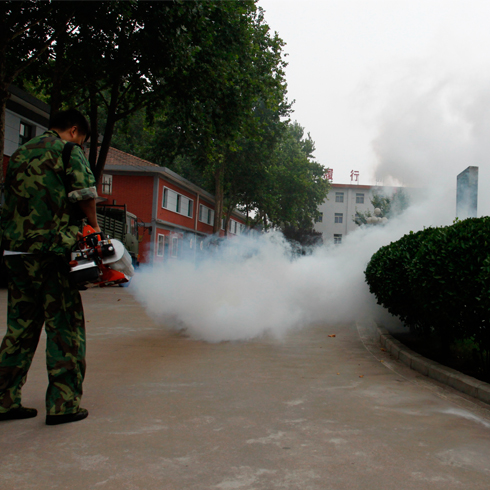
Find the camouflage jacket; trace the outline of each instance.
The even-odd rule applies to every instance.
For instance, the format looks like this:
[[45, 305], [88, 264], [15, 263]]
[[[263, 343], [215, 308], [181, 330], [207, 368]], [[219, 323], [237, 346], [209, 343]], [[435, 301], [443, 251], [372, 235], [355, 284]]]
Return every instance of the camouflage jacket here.
[[1, 212], [0, 227], [1, 246], [6, 250], [33, 253], [48, 253], [65, 254], [74, 247], [80, 224], [74, 216], [75, 207], [78, 201], [97, 197], [95, 180], [82, 150], [79, 146], [73, 147], [68, 166], [64, 167], [62, 153], [65, 143], [55, 131], [48, 131], [42, 135], [36, 137], [18, 148], [9, 161], [5, 183], [5, 202]]

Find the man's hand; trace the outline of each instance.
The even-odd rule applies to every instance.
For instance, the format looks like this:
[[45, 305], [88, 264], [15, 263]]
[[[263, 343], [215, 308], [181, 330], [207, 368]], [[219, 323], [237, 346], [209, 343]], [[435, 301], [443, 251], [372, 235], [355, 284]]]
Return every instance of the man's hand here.
[[95, 199], [90, 199], [84, 200], [78, 202], [79, 207], [80, 207], [86, 216], [88, 222], [96, 232], [101, 232], [100, 228], [97, 221], [96, 208], [96, 204]]
[[[83, 239], [83, 233], [79, 232], [77, 232], [77, 241], [79, 241]], [[97, 225], [94, 229], [95, 232], [98, 233], [102, 233], [100, 227], [98, 226]]]

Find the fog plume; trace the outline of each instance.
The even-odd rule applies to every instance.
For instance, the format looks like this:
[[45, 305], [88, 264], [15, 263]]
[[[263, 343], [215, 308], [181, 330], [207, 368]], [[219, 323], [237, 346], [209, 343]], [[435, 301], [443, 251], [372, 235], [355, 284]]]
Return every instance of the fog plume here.
[[381, 247], [401, 238], [404, 234], [431, 226], [450, 225], [456, 215], [456, 176], [469, 166], [479, 166], [479, 215], [488, 214], [490, 209], [490, 194], [483, 191], [490, 180], [488, 160], [490, 153], [490, 83], [475, 71], [452, 73], [430, 62], [411, 66], [382, 92], [385, 102], [376, 119], [376, 135], [372, 144], [377, 160], [376, 175], [387, 185], [405, 185], [410, 198], [410, 207], [384, 225], [364, 226], [344, 237], [342, 244], [319, 247], [311, 256], [292, 257], [288, 244], [279, 233], [268, 233], [256, 240], [244, 236], [228, 240], [215, 256], [194, 261], [169, 261], [163, 267], [150, 269], [138, 275], [131, 288], [136, 296], [147, 308], [148, 313], [162, 326], [183, 329], [192, 337], [209, 341], [246, 340], [265, 335], [282, 336], [289, 331], [315, 323], [342, 325], [358, 320], [371, 318], [384, 321], [389, 315], [377, 305], [364, 280], [364, 270], [372, 255]]
[[229, 340], [247, 340], [266, 334], [280, 337], [289, 331], [314, 323], [335, 324], [341, 325], [365, 318], [386, 319], [386, 312], [377, 305], [364, 280], [364, 270], [372, 254], [382, 246], [424, 226], [450, 224], [454, 216], [446, 207], [439, 205], [444, 196], [432, 193], [421, 197], [399, 217], [382, 226], [362, 227], [347, 236], [342, 244], [319, 247], [312, 256], [293, 257], [287, 243], [280, 233], [268, 233], [256, 240], [245, 236], [228, 240], [215, 255], [196, 261], [171, 260], [163, 266], [149, 269], [136, 276], [131, 289], [153, 319], [163, 327], [183, 329], [193, 338], [215, 342]]
[[457, 175], [470, 166], [479, 167], [479, 192], [478, 215], [488, 215], [490, 211], [490, 195], [483, 190], [490, 181], [490, 83], [488, 78], [466, 66], [457, 72], [449, 70], [445, 67], [426, 62], [417, 65], [417, 71], [412, 65], [407, 65], [402, 75], [386, 87], [384, 108], [379, 112], [376, 123], [378, 130], [372, 145], [376, 158], [376, 177], [386, 183], [395, 183], [410, 187], [445, 189], [452, 197], [455, 193]]

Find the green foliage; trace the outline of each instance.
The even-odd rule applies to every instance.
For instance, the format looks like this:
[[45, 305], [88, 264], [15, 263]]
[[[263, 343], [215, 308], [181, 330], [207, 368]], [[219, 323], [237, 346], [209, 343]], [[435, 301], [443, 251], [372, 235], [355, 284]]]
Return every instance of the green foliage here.
[[490, 218], [474, 218], [461, 221], [451, 226], [437, 229], [429, 240], [424, 240], [418, 253], [411, 265], [410, 276], [411, 285], [417, 303], [423, 309], [426, 319], [438, 330], [442, 331], [455, 338], [471, 337], [479, 344], [484, 344], [490, 341], [490, 331], [488, 323], [490, 319]]
[[[24, 78], [27, 86], [38, 86], [40, 91], [50, 94], [50, 101], [53, 111], [67, 104], [80, 106], [89, 114], [94, 133], [104, 132], [98, 156], [95, 147], [91, 150], [89, 159], [97, 177], [102, 171], [117, 123], [144, 108], [151, 121], [157, 113], [166, 128], [171, 143], [165, 146], [166, 160], [172, 162], [177, 155], [174, 148], [186, 143], [188, 153], [193, 150], [193, 160], [214, 177], [217, 187], [217, 205], [222, 205], [224, 155], [235, 148], [245, 133], [250, 137], [253, 111], [260, 97], [272, 109], [284, 103], [286, 86], [284, 79], [281, 38], [270, 34], [261, 9], [256, 7], [256, 0], [245, 0], [238, 2], [173, 0], [165, 2], [16, 2], [31, 5], [31, 16], [43, 18], [48, 31], [42, 35], [48, 39], [56, 16], [40, 15], [46, 5], [58, 12], [69, 12], [63, 18], [64, 28], [55, 41], [51, 38], [44, 49], [42, 62], [34, 64]], [[15, 11], [15, 2], [8, 2]]]
[[161, 159], [153, 159], [148, 150], [155, 140], [157, 131], [157, 125], [161, 116], [156, 116], [151, 124], [144, 109], [140, 109], [132, 114], [116, 123], [112, 140], [111, 145], [120, 150], [130, 154], [147, 160], [153, 163], [162, 164]]
[[449, 344], [456, 340], [472, 339], [478, 346], [481, 358], [485, 363], [484, 368], [490, 377], [490, 217], [466, 219], [447, 227], [431, 228], [408, 235], [376, 252], [366, 268], [365, 275], [371, 292], [375, 294], [378, 302], [407, 324], [426, 333], [433, 332]]
[[[208, 15], [213, 28], [201, 33], [196, 43], [201, 48], [194, 56], [195, 61], [187, 70], [188, 74], [179, 87], [184, 96], [170, 100], [161, 129], [159, 147], [165, 147], [172, 161], [177, 154], [183, 150], [207, 176], [213, 176], [216, 203], [215, 222], [215, 233], [221, 228], [221, 216], [230, 214], [230, 209], [245, 191], [236, 187], [244, 162], [244, 157], [247, 152], [254, 161], [250, 161], [250, 172], [254, 173], [257, 162], [256, 155], [264, 149], [263, 143], [270, 139], [271, 117], [279, 125], [279, 118], [288, 115], [290, 109], [286, 101], [286, 84], [284, 78], [283, 42], [276, 34], [272, 35], [264, 19], [263, 11], [255, 6], [255, 1], [237, 2], [216, 2], [216, 7]], [[246, 160], [245, 168], [249, 165]]]
[[409, 327], [419, 330], [428, 329], [424, 317], [417, 308], [410, 281], [410, 267], [418, 252], [424, 239], [434, 231], [430, 228], [415, 233], [411, 232], [396, 242], [381, 248], [373, 255], [365, 271], [365, 276], [371, 293], [375, 294], [378, 303], [385, 307], [392, 315], [397, 316]]
[[325, 177], [325, 168], [319, 163], [313, 160], [314, 144], [309, 134], [304, 138], [304, 129], [296, 122], [287, 126], [286, 130], [275, 151], [272, 165], [268, 170], [267, 177], [263, 184], [267, 187], [262, 196], [263, 200], [259, 208], [262, 213], [263, 225], [276, 227], [283, 229], [289, 226], [306, 229], [310, 229], [314, 220], [318, 217], [318, 207], [326, 198], [330, 185]]

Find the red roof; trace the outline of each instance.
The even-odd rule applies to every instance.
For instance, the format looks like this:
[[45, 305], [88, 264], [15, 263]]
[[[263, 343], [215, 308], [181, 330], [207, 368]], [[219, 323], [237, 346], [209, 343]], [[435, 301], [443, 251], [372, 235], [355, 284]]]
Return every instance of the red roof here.
[[[158, 165], [150, 162], [117, 149], [110, 146], [105, 165], [113, 165], [133, 167], [150, 167], [163, 168]], [[88, 157], [88, 150], [85, 151]]]
[[331, 184], [333, 188], [350, 188], [355, 189], [353, 188], [360, 189], [371, 189], [380, 186], [368, 185], [363, 185], [354, 183], [348, 184], [337, 184], [333, 183]]

